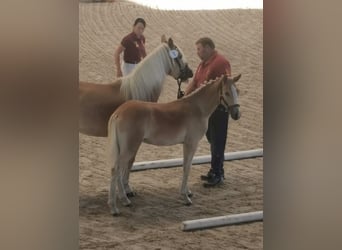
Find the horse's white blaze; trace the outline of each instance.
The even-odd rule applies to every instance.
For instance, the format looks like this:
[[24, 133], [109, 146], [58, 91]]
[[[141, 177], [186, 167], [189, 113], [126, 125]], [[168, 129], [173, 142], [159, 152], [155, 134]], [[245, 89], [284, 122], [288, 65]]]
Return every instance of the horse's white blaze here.
[[236, 88], [232, 83], [231, 88], [231, 90], [233, 97], [234, 104], [238, 104], [238, 96]]

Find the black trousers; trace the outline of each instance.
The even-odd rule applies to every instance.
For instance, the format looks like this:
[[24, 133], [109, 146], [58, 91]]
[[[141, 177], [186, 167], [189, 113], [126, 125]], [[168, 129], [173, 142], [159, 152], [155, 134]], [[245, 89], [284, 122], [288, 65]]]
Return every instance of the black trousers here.
[[207, 140], [210, 144], [211, 154], [211, 167], [210, 171], [216, 175], [223, 176], [224, 174], [223, 163], [224, 165], [224, 156], [225, 148], [227, 137], [227, 132], [229, 116], [229, 112], [225, 111], [223, 106], [219, 105], [217, 109], [213, 112], [209, 119], [208, 124], [208, 129], [206, 133]]

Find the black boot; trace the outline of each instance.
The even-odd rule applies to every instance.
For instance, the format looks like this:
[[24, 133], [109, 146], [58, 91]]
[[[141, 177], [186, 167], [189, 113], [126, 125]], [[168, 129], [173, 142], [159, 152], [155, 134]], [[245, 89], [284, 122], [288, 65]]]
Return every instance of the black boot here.
[[214, 174], [212, 169], [210, 169], [208, 173], [206, 174], [208, 175], [202, 175], [200, 176], [201, 180], [207, 181], [215, 176], [214, 175]]
[[213, 174], [212, 178], [208, 179], [206, 184], [205, 182], [203, 185], [203, 186], [207, 188], [208, 187], [214, 187], [222, 185], [224, 181], [224, 177], [221, 175], [215, 175]]

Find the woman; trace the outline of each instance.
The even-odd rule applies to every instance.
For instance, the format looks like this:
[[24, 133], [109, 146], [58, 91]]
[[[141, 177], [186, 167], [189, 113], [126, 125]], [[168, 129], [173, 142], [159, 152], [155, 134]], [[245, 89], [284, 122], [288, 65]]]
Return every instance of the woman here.
[[[146, 21], [142, 18], [137, 18], [134, 23], [133, 27], [133, 31], [122, 39], [121, 43], [114, 53], [117, 77], [125, 76], [131, 72], [142, 59], [146, 56], [145, 45], [145, 38], [143, 35], [144, 30], [146, 26]], [[124, 53], [122, 66], [121, 70], [120, 56], [123, 51]]]

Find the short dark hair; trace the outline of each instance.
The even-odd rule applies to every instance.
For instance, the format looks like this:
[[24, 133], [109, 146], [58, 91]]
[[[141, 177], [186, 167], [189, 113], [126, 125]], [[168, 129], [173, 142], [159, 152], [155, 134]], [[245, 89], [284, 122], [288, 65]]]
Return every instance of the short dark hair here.
[[134, 27], [135, 26], [139, 23], [141, 23], [145, 26], [143, 27], [146, 27], [146, 23], [144, 19], [139, 17], [139, 18], [136, 19], [134, 23]]
[[199, 44], [200, 43], [203, 47], [208, 46], [213, 49], [215, 49], [215, 45], [213, 41], [208, 37], [204, 37], [200, 38], [199, 40], [197, 40], [195, 44]]

